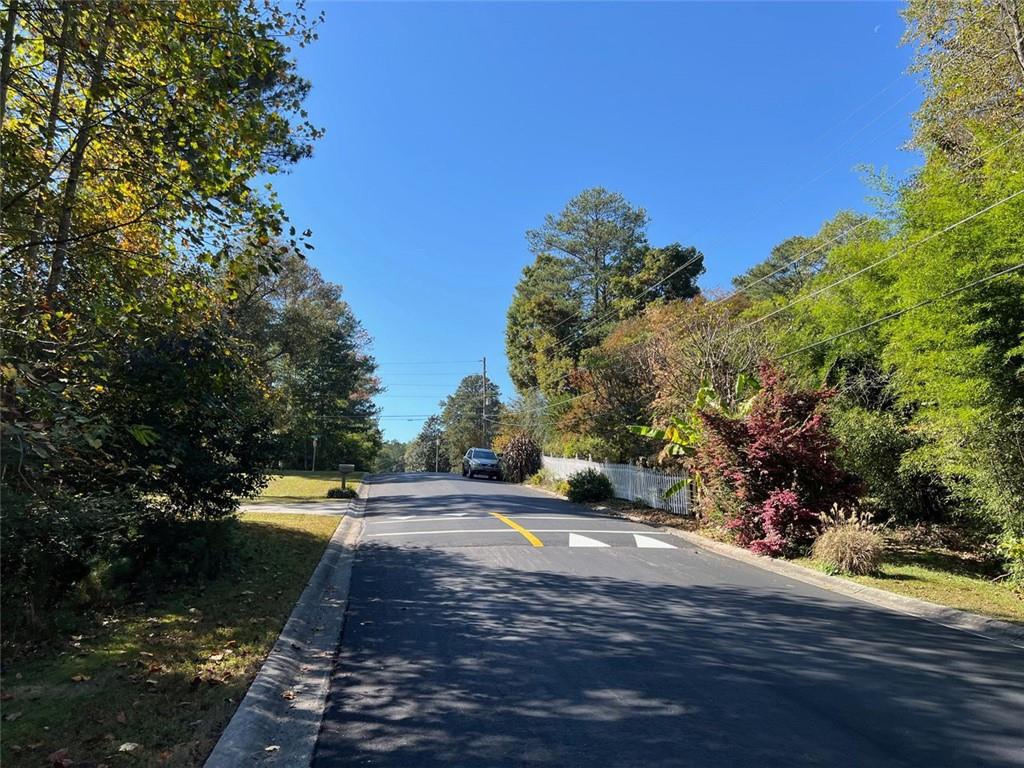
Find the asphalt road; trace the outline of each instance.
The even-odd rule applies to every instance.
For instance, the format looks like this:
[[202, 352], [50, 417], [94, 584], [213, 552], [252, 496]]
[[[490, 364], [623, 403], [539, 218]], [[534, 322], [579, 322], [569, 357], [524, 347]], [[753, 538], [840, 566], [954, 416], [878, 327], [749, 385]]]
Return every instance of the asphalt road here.
[[370, 489], [363, 536], [356, 558], [343, 638], [314, 763], [319, 768], [366, 765], [396, 767], [570, 766], [639, 768], [677, 766], [1024, 766], [1024, 650], [872, 606], [714, 554], [641, 525], [611, 519], [522, 487], [444, 475], [392, 475], [378, 479]]

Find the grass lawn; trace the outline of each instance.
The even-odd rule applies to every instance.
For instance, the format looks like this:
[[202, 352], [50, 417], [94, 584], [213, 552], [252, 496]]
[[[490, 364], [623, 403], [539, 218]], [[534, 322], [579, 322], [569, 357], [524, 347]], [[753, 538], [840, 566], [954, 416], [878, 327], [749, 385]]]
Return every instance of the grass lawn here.
[[[329, 488], [340, 486], [340, 474], [335, 471], [320, 471], [316, 472], [289, 470], [281, 474], [272, 475], [268, 486], [259, 497], [247, 501], [247, 503], [293, 502], [307, 500], [324, 500]], [[348, 487], [356, 489], [365, 472], [355, 472], [348, 475], [346, 482]]]
[[[873, 576], [843, 576], [855, 582], [911, 597], [1004, 620], [1024, 623], [1024, 596], [1002, 581], [995, 581], [991, 572], [970, 560], [952, 553], [937, 551], [924, 551], [911, 553], [888, 552], [880, 574]], [[813, 560], [805, 558], [795, 561], [800, 565], [821, 570], [821, 566]]]
[[339, 521], [325, 516], [250, 513], [243, 515], [238, 536], [239, 566], [228, 574], [208, 582], [177, 587], [106, 616], [91, 617], [74, 633], [41, 647], [6, 649], [3, 670], [3, 733], [0, 760], [5, 767], [50, 765], [47, 756], [66, 748], [69, 764], [199, 766], [205, 760], [284, 624]]
[[[999, 561], [932, 542], [926, 543], [910, 541], [907, 535], [894, 534], [887, 539], [887, 548], [881, 573], [875, 576], [856, 576], [844, 577], [865, 585], [959, 609], [1013, 622], [1024, 623], [1024, 595], [999, 578]], [[637, 507], [630, 502], [615, 499], [601, 503], [613, 512], [639, 522], [688, 530], [714, 540], [729, 543], [729, 538], [716, 528], [701, 528], [694, 520], [658, 510]], [[799, 558], [790, 562], [812, 569], [825, 570], [820, 564], [809, 558]]]

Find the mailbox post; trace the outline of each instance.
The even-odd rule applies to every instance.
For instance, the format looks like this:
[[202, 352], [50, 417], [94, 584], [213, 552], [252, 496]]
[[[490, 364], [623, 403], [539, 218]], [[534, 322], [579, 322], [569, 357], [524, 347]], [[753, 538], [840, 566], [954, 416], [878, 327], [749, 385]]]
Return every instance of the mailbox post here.
[[339, 464], [338, 467], [340, 473], [342, 477], [342, 488], [345, 489], [346, 487], [346, 480], [347, 474], [354, 472], [354, 464]]

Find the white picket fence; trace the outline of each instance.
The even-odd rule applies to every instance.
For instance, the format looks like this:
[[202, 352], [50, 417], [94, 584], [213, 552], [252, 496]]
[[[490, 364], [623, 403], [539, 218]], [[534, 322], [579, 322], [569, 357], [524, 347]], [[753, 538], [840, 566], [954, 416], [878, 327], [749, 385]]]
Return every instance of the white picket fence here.
[[643, 501], [649, 506], [667, 510], [677, 514], [689, 516], [691, 512], [690, 490], [688, 486], [668, 499], [664, 498], [664, 492], [683, 477], [681, 476], [668, 474], [646, 467], [634, 465], [596, 462], [584, 459], [552, 457], [544, 455], [542, 459], [542, 465], [555, 479], [567, 479], [571, 474], [590, 468], [596, 469], [606, 475], [613, 485], [615, 497], [633, 501]]

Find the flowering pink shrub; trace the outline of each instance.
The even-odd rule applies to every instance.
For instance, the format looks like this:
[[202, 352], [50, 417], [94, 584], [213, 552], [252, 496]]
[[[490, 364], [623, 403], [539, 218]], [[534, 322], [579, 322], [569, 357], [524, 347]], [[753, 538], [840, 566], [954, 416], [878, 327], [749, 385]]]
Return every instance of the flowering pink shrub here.
[[746, 416], [735, 418], [719, 412], [705, 411], [700, 414], [704, 437], [695, 458], [705, 483], [733, 492], [739, 502], [728, 514], [725, 522], [740, 544], [759, 554], [777, 556], [793, 554], [811, 542], [820, 516], [835, 504], [846, 506], [856, 499], [858, 489], [854, 478], [841, 469], [834, 461], [835, 443], [828, 430], [826, 405], [833, 393], [828, 390], [802, 391], [789, 386], [782, 371], [765, 361], [758, 370], [762, 387]]

